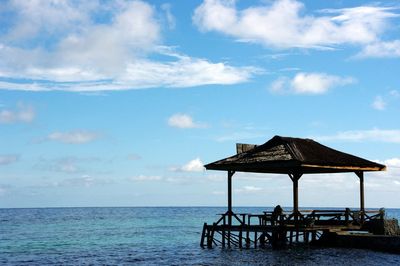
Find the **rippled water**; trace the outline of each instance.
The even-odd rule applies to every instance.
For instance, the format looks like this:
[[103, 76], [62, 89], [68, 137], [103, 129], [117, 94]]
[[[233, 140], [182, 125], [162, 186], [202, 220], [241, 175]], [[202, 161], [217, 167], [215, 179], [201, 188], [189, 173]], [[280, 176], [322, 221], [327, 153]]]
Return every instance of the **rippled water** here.
[[[201, 229], [204, 222], [212, 222], [216, 220], [216, 214], [226, 211], [222, 208], [196, 208], [192, 207], [165, 208], [53, 208], [31, 209], [0, 209], [0, 264], [35, 265], [58, 264], [121, 264], [152, 265], [240, 265], [247, 264], [276, 265], [400, 265], [400, 255], [365, 250], [324, 248], [311, 248], [299, 247], [285, 250], [255, 249], [244, 250], [215, 248], [211, 250], [201, 249], [199, 245]], [[254, 208], [237, 208], [237, 212], [251, 212], [258, 213], [266, 209]], [[388, 216], [400, 218], [400, 209], [387, 209]]]

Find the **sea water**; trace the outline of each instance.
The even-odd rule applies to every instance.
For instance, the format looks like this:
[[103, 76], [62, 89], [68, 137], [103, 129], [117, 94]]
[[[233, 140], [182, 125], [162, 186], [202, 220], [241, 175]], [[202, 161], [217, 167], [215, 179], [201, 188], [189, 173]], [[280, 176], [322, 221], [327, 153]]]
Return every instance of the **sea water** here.
[[[26, 209], [0, 209], [0, 264], [11, 265], [99, 265], [236, 265], [400, 265], [400, 255], [357, 249], [294, 247], [282, 250], [262, 249], [224, 249], [220, 248], [202, 249], [199, 244], [203, 222], [213, 223], [218, 219], [218, 213], [224, 213], [226, 208], [207, 207], [134, 207], [132, 208], [48, 208]], [[261, 213], [266, 208], [236, 208], [236, 212]], [[400, 209], [387, 209], [388, 216], [400, 219]]]

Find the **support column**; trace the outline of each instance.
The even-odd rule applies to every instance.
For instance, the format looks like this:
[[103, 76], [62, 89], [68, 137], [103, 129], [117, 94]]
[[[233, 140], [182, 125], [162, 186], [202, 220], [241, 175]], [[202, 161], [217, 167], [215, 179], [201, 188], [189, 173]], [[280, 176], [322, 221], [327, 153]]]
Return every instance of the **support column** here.
[[293, 211], [294, 219], [297, 220], [299, 212], [298, 205], [298, 181], [301, 177], [302, 175], [301, 173], [298, 173], [294, 174], [289, 174], [289, 176], [291, 179], [293, 183]]
[[232, 223], [232, 213], [233, 215], [232, 208], [232, 178], [235, 172], [236, 171], [228, 171], [228, 211], [227, 209], [228, 217], [228, 224], [231, 225]]
[[298, 179], [294, 178], [293, 181], [293, 211], [294, 213], [298, 213]]
[[360, 171], [361, 172], [355, 172], [358, 177], [359, 177], [360, 183], [360, 212], [364, 213], [365, 209], [364, 200], [364, 172]]
[[233, 171], [228, 171], [228, 212], [231, 213], [232, 213], [232, 176], [233, 176], [235, 172]]

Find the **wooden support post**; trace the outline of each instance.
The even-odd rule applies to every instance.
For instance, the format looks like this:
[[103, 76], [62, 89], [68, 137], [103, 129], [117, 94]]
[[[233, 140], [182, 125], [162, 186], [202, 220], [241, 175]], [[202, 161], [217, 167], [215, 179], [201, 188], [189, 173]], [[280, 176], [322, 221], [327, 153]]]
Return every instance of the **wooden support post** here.
[[228, 231], [228, 235], [227, 240], [228, 248], [232, 247], [231, 246], [231, 229], [229, 225]]
[[222, 242], [221, 240], [222, 244], [222, 247], [225, 247], [225, 233], [226, 219], [224, 214], [223, 218], [223, 222], [222, 237]]
[[228, 208], [227, 212], [228, 216], [228, 224], [230, 228], [232, 224], [232, 213], [233, 215], [232, 206], [232, 178], [235, 172], [233, 171], [228, 171]]
[[202, 232], [200, 245], [203, 249], [204, 247], [204, 241], [206, 232], [207, 224], [208, 223], [204, 223]]
[[213, 223], [212, 230], [210, 236], [210, 248], [212, 248], [212, 245], [214, 241], [214, 236], [216, 225], [216, 223]]
[[362, 171], [358, 171], [360, 172], [355, 172], [358, 177], [359, 177], [360, 183], [360, 208], [361, 222], [364, 222], [364, 215], [365, 211], [364, 200], [364, 172]]
[[312, 232], [312, 241], [316, 241], [317, 235], [317, 233], [314, 229]]
[[212, 241], [210, 241], [210, 230], [207, 229], [207, 235], [206, 233], [207, 239], [207, 248], [212, 248]]
[[242, 246], [242, 227], [240, 227], [239, 234], [239, 247], [241, 250]]
[[246, 228], [246, 248], [249, 248], [250, 246], [250, 224], [251, 218], [250, 220], [250, 215], [248, 215], [248, 222]]
[[[235, 172], [233, 171], [228, 171], [228, 214], [231, 220], [232, 208], [232, 176], [233, 176]], [[228, 224], [231, 225], [231, 223]]]
[[257, 231], [255, 231], [254, 234], [254, 247], [257, 248], [257, 237], [258, 239]]
[[292, 174], [288, 174], [291, 179], [293, 183], [293, 210], [294, 220], [297, 221], [299, 217], [298, 198], [298, 180], [301, 178], [302, 174], [300, 173], [296, 173]]
[[228, 209], [227, 213], [228, 217], [228, 238], [227, 240], [229, 249], [231, 245], [231, 235], [232, 217], [232, 213], [233, 215], [232, 208], [232, 176], [233, 176], [235, 172], [233, 171], [228, 171]]

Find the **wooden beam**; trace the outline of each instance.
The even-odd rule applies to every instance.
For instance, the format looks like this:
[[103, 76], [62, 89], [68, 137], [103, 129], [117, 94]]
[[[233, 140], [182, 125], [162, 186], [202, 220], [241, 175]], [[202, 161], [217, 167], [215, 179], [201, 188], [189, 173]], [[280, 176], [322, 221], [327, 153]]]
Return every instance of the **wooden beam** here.
[[368, 167], [350, 166], [341, 166], [323, 165], [305, 164], [301, 164], [301, 167], [317, 168], [326, 169], [336, 169], [340, 170], [357, 171], [386, 171], [386, 166], [382, 168], [380, 167]]
[[355, 172], [358, 177], [359, 177], [360, 183], [360, 210], [362, 213], [362, 218], [363, 216], [365, 211], [364, 198], [364, 173], [363, 171], [362, 171]]
[[233, 176], [235, 172], [233, 171], [228, 171], [228, 214], [232, 214], [232, 176]]
[[295, 173], [293, 174], [289, 174], [289, 176], [291, 179], [293, 183], [293, 212], [295, 220], [297, 220], [297, 216], [299, 212], [298, 205], [298, 180], [301, 178], [302, 174], [300, 173]]

